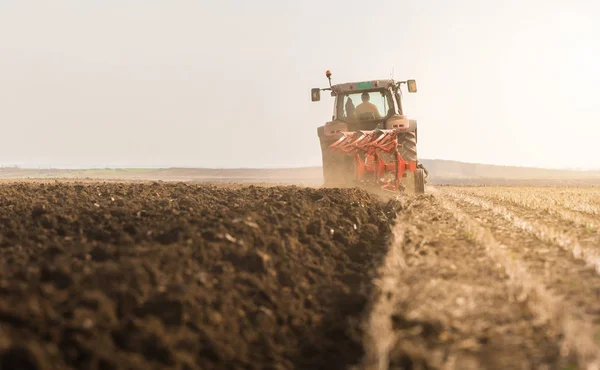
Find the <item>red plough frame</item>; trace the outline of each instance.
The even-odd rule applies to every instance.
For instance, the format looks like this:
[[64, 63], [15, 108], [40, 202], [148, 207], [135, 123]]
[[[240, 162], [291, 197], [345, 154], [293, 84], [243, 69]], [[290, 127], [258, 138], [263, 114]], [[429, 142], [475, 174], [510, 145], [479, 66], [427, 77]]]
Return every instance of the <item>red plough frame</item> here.
[[[402, 177], [407, 170], [415, 172], [417, 168], [417, 163], [404, 161], [397, 149], [398, 143], [396, 130], [376, 130], [373, 131], [342, 132], [342, 137], [335, 142], [330, 146], [332, 154], [336, 152], [341, 152], [347, 155], [354, 157], [355, 167], [355, 176], [356, 180], [362, 183], [375, 183], [385, 190], [394, 191], [399, 191], [401, 187]], [[387, 162], [383, 159], [382, 153], [386, 153]]]

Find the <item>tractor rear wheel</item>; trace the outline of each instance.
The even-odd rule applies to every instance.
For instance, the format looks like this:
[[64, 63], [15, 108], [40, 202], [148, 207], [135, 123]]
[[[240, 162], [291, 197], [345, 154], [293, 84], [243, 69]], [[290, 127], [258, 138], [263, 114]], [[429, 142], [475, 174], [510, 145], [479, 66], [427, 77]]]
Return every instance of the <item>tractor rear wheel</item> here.
[[404, 161], [409, 162], [417, 162], [417, 143], [416, 132], [406, 132], [404, 133], [398, 134], [398, 150]]

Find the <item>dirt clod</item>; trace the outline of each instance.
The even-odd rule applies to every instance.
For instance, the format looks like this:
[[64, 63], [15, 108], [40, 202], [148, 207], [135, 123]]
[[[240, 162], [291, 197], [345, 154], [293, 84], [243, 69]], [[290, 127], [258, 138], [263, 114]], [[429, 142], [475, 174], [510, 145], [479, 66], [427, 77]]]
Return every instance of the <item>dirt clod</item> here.
[[13, 183], [0, 185], [0, 203], [13, 205], [0, 208], [0, 306], [0, 369], [19, 369], [344, 369], [359, 362], [362, 354], [360, 319], [370, 295], [370, 273], [386, 252], [393, 212], [375, 196], [356, 189], [311, 189], [307, 188], [150, 183], [54, 183]]

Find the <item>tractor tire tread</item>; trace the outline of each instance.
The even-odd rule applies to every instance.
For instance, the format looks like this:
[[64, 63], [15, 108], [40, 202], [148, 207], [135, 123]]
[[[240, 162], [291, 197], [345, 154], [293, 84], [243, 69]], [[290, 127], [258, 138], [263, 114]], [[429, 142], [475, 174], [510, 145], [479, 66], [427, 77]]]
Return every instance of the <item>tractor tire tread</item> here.
[[416, 162], [418, 157], [417, 158], [417, 153], [416, 132], [406, 132], [398, 135], [398, 149], [404, 161], [411, 162]]

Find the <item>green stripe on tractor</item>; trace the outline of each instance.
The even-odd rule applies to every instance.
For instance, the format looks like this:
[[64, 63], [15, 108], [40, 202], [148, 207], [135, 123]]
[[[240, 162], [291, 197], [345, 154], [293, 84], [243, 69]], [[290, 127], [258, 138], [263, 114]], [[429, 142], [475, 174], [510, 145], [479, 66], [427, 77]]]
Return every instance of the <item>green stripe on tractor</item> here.
[[357, 89], [366, 89], [371, 88], [371, 82], [369, 81], [367, 82], [361, 82], [357, 83]]

